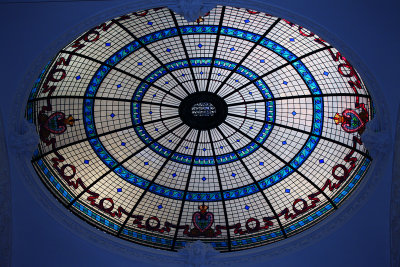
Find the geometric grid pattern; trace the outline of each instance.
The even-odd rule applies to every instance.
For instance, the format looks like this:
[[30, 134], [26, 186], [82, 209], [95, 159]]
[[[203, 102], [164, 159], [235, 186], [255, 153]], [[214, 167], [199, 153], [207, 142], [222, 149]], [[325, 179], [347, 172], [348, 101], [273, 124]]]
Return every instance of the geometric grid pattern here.
[[[305, 230], [335, 211], [357, 186], [365, 175], [372, 160], [362, 142], [361, 136], [374, 112], [371, 98], [361, 78], [348, 59], [317, 35], [289, 21], [251, 10], [225, 6], [219, 6], [192, 23], [167, 8], [157, 8], [128, 14], [104, 23], [84, 33], [59, 52], [46, 66], [34, 86], [28, 100], [26, 117], [37, 126], [40, 142], [31, 162], [40, 178], [58, 200], [75, 214], [96, 227], [115, 236], [143, 245], [176, 251], [197, 238], [209, 243], [222, 252], [235, 251], [269, 244], [289, 237]], [[227, 104], [227, 116], [218, 126], [207, 129], [196, 129], [183, 121], [180, 106], [188, 96], [203, 92], [216, 95]], [[211, 103], [198, 102], [194, 107], [196, 116], [213, 116], [215, 112]]]

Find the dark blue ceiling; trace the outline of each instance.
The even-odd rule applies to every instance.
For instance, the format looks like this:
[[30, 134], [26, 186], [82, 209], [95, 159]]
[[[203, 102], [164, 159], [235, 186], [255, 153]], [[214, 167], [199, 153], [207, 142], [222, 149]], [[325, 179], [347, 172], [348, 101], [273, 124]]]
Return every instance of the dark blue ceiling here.
[[[346, 0], [330, 1], [304, 0], [300, 1], [280, 0], [270, 0], [269, 4], [275, 5], [304, 16], [323, 26], [347, 43], [363, 60], [380, 84], [387, 101], [388, 114], [392, 114], [390, 119], [394, 126], [397, 108], [400, 98], [398, 79], [400, 55], [397, 51], [400, 41], [399, 21], [397, 13], [400, 3], [392, 0], [372, 1], [350, 1]], [[73, 3], [17, 4], [0, 5], [0, 21], [2, 26], [1, 57], [4, 61], [1, 66], [2, 80], [1, 110], [6, 124], [11, 124], [9, 119], [16, 88], [25, 73], [37, 57], [53, 42], [71, 28], [83, 20], [93, 15], [124, 1], [84, 2], [77, 1]], [[73, 234], [58, 223], [43, 210], [30, 194], [22, 179], [12, 172], [13, 214], [13, 266], [144, 266], [138, 262], [107, 251]], [[391, 172], [389, 162], [385, 175], [381, 179], [365, 204], [348, 222], [317, 242], [300, 250], [270, 260], [262, 266], [279, 266], [389, 266], [389, 204]]]

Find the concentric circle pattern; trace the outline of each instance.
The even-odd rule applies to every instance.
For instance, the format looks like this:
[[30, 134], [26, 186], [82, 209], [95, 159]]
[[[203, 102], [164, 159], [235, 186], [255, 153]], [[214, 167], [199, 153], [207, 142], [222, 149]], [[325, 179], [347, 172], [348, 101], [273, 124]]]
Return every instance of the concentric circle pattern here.
[[106, 22], [84, 33], [61, 50], [46, 66], [32, 89], [27, 106], [27, 118], [37, 126], [40, 142], [31, 162], [42, 182], [66, 208], [92, 225], [115, 236], [147, 246], [176, 251], [191, 241], [201, 239], [223, 252], [240, 250], [264, 245], [288, 238], [316, 224], [334, 212], [362, 181], [372, 161], [360, 137], [373, 114], [371, 98], [361, 78], [348, 59], [319, 36], [289, 21], [267, 14], [241, 8], [218, 6], [194, 22], [189, 22], [165, 7], [131, 13]]

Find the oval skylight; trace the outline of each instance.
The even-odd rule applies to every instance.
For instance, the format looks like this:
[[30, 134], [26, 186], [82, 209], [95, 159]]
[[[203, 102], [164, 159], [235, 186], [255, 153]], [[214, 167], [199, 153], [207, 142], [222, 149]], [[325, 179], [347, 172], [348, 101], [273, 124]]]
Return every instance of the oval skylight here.
[[361, 78], [348, 59], [319, 36], [289, 21], [266, 14], [241, 8], [218, 6], [194, 22], [189, 22], [166, 7], [131, 13], [106, 22], [84, 33], [61, 50], [46, 66], [31, 92], [27, 106], [27, 118], [36, 125], [41, 140], [31, 162], [44, 184], [65, 207], [85, 221], [110, 234], [142, 245], [168, 250], [177, 251], [187, 243], [199, 239], [224, 252], [241, 250], [277, 242], [304, 231], [333, 213], [358, 186], [364, 177], [372, 160], [362, 142], [361, 135], [373, 114], [371, 98]]

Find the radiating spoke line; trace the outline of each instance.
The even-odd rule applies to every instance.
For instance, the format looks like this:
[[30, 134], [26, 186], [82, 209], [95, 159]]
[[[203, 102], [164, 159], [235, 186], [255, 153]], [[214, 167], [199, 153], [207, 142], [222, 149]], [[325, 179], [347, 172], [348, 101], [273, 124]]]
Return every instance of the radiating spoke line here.
[[265, 32], [259, 39], [256, 43], [254, 43], [252, 47], [250, 49], [242, 58], [239, 63], [237, 63], [235, 67], [233, 69], [224, 80], [220, 85], [215, 92], [215, 94], [219, 94], [218, 93], [227, 82], [230, 78], [243, 63], [254, 50], [262, 41], [269, 33], [279, 22], [282, 19], [278, 18]]
[[330, 197], [329, 199], [327, 194], [319, 188], [316, 184], [303, 174], [296, 168], [293, 168], [289, 163], [272, 151], [264, 146], [264, 145], [260, 143], [256, 140], [245, 133], [231, 124], [225, 121], [226, 126], [227, 125], [234, 130], [240, 133], [247, 138], [258, 145], [258, 146], [262, 148], [277, 159], [295, 172], [303, 178], [316, 189], [317, 189], [319, 193], [323, 195], [330, 203], [336, 210], [338, 208], [337, 207]]
[[192, 172], [195, 161], [195, 159], [199, 143], [199, 139], [200, 137], [201, 131], [198, 130], [196, 141], [192, 157], [192, 159], [189, 170], [184, 192], [181, 206], [177, 223], [177, 227], [175, 232], [171, 248], [171, 250], [174, 250], [177, 238], [177, 236], [179, 232], [179, 228], [181, 221], [184, 207], [189, 186], [191, 180]]
[[161, 87], [147, 81], [139, 77], [128, 72], [111, 65], [107, 64], [106, 63], [90, 57], [85, 55], [79, 54], [79, 53], [62, 50], [60, 52], [70, 54], [87, 59], [102, 65], [105, 66], [109, 67], [109, 68], [122, 73], [135, 79], [154, 87], [163, 92], [181, 101], [183, 100], [182, 98], [174, 94], [169, 91], [164, 89]]
[[179, 141], [168, 157], [166, 159], [153, 178], [147, 188], [143, 191], [141, 195], [134, 205], [129, 213], [129, 214], [120, 228], [116, 236], [120, 236], [121, 233], [132, 215], [144, 197], [156, 180], [172, 157], [176, 152], [180, 146], [192, 129], [190, 127], [185, 133], [184, 135]]
[[142, 126], [162, 121], [178, 118], [179, 116], [180, 115], [176, 115], [174, 116], [169, 117], [165, 118], [162, 118], [155, 120], [144, 122], [137, 124], [117, 129], [100, 134], [98, 134], [94, 136], [85, 138], [77, 141], [71, 142], [65, 145], [57, 147], [57, 148], [42, 154], [39, 157], [32, 159], [32, 162], [35, 162], [40, 159], [50, 154], [67, 147], [73, 146], [77, 144], [104, 136], [121, 131], [122, 131], [134, 128], [138, 126]]
[[180, 124], [171, 129], [163, 134], [157, 138], [156, 138], [147, 144], [143, 147], [136, 151], [126, 158], [113, 167], [108, 170], [108, 171], [98, 178], [88, 186], [80, 193], [68, 204], [67, 208], [69, 208], [84, 194], [92, 187], [102, 179], [105, 177], [117, 168], [129, 160], [133, 157], [152, 145], [153, 144], [159, 140], [163, 138], [174, 131], [179, 128], [184, 124], [180, 122]]
[[173, 20], [179, 37], [181, 41], [182, 47], [184, 51], [189, 67], [193, 80], [193, 82], [195, 86], [196, 92], [199, 92], [197, 81], [194, 74], [193, 67], [191, 63], [189, 55], [181, 32], [176, 18], [175, 14], [171, 9], [170, 11], [171, 15]]
[[308, 53], [282, 65], [266, 73], [251, 81], [250, 81], [243, 85], [237, 88], [231, 92], [222, 97], [224, 99], [237, 92], [241, 90], [249, 85], [254, 83], [275, 72], [296, 62], [307, 57], [319, 52], [332, 48], [332, 46], [328, 46], [321, 48]]
[[223, 6], [222, 8], [221, 15], [219, 23], [218, 28], [216, 39], [214, 46], [213, 57], [212, 56], [211, 66], [209, 72], [208, 78], [206, 86], [206, 91], [208, 92], [211, 79], [212, 72], [213, 70], [216, 57], [216, 55], [218, 48], [219, 41], [221, 34], [221, 30], [225, 13], [226, 6]]
[[176, 77], [158, 57], [147, 47], [147, 45], [140, 41], [140, 39], [135, 36], [135, 35], [119, 22], [113, 19], [112, 21], [114, 22], [126, 32], [136, 41], [141, 44], [142, 47], [159, 63], [172, 77], [175, 81], [185, 92], [188, 96], [190, 94], [189, 92], [183, 85]]
[[140, 103], [152, 105], [168, 107], [177, 109], [180, 107], [163, 103], [145, 101], [141, 100], [142, 101], [133, 101], [129, 99], [112, 98], [108, 97], [96, 97], [76, 96], [70, 96], [66, 95], [64, 96], [58, 96], [44, 97], [32, 99], [27, 102], [34, 102], [43, 100], [54, 99], [88, 99], [99, 100], [114, 101], [123, 102], [136, 103]]
[[331, 93], [333, 94], [329, 94], [309, 95], [289, 96], [272, 98], [266, 99], [255, 100], [235, 103], [227, 104], [228, 107], [233, 106], [245, 105], [249, 104], [260, 103], [266, 102], [283, 100], [294, 99], [310, 98], [321, 97], [327, 97], [342, 96], [361, 97], [367, 98], [371, 98], [370, 95], [363, 94], [345, 93]]
[[243, 161], [242, 157], [241, 157], [223, 132], [218, 126], [217, 129], [226, 142], [239, 160], [243, 167], [246, 171], [250, 177], [253, 182], [253, 184], [257, 187], [259, 191], [262, 195], [267, 203], [278, 223], [281, 231], [284, 237], [287, 238], [287, 236], [284, 229], [279, 217], [271, 203], [265, 193], [260, 186], [255, 178], [252, 173], [247, 166]]
[[285, 125], [274, 122], [267, 121], [250, 117], [246, 116], [229, 113], [228, 112], [228, 117], [229, 115], [231, 116], [245, 119], [249, 119], [255, 121], [281, 127], [287, 129], [288, 129], [305, 134], [320, 138], [322, 139], [336, 144], [349, 149], [354, 150], [361, 155], [371, 160], [371, 157], [366, 153], [358, 149], [344, 143], [342, 143], [338, 141], [321, 135], [317, 135], [309, 131], [302, 130], [300, 129]]
[[211, 131], [209, 130], [207, 130], [211, 146], [213, 159], [215, 163], [216, 172], [218, 180], [223, 208], [224, 212], [225, 222], [227, 229], [227, 235], [228, 241], [227, 239], [228, 245], [228, 250], [231, 251], [231, 238], [230, 234], [229, 223], [226, 205], [224, 195], [221, 176], [218, 163], [214, 145], [214, 142], [211, 135]]

